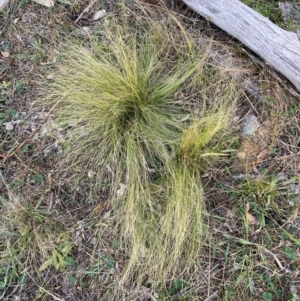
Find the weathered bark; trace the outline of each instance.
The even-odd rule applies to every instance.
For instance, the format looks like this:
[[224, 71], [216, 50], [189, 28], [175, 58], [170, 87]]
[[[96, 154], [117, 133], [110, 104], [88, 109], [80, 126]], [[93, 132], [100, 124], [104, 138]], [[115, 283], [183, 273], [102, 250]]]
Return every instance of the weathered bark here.
[[237, 39], [265, 60], [271, 66], [283, 75], [300, 91], [300, 42], [296, 34], [291, 32], [286, 31], [277, 26], [268, 19], [253, 10], [237, 0], [183, 0], [189, 7]]

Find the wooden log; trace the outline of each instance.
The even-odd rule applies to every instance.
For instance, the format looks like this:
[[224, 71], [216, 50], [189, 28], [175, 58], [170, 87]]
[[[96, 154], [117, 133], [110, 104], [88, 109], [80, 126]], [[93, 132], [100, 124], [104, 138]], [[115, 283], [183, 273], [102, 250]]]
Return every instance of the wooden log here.
[[237, 39], [262, 58], [271, 66], [287, 78], [295, 87], [300, 92], [300, 42], [296, 34], [282, 29], [274, 24], [268, 19], [250, 8], [238, 0], [183, 0], [189, 7]]

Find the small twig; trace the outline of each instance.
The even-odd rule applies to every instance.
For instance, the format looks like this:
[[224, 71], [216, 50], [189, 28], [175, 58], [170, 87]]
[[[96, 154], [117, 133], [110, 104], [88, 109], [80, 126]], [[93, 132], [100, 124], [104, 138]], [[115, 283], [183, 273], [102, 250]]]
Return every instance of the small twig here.
[[276, 255], [267, 249], [263, 247], [262, 247], [265, 252], [272, 256], [274, 260], [275, 260], [277, 264], [280, 269], [280, 270], [284, 271], [284, 272], [289, 274], [293, 272], [289, 269], [284, 267], [283, 266]]
[[3, 158], [3, 162], [4, 162], [9, 158], [13, 156], [29, 141], [34, 135], [37, 131], [39, 131], [42, 126], [46, 121], [49, 117], [52, 112], [56, 107], [59, 103], [59, 101], [53, 105], [47, 114], [42, 121], [30, 135], [18, 146], [15, 150], [10, 153], [6, 154], [0, 154], [0, 158]]
[[253, 104], [245, 91], [243, 91], [243, 94], [247, 100], [251, 107], [255, 112], [257, 115], [258, 117], [259, 115], [259, 114], [257, 110]]
[[45, 293], [49, 295], [54, 299], [52, 300], [59, 301], [66, 301], [66, 300], [61, 298], [57, 295], [55, 295], [50, 292], [37, 284], [33, 277], [26, 271], [26, 275], [28, 275], [34, 283], [35, 284], [36, 284], [39, 289], [40, 289], [42, 293]]
[[212, 295], [208, 296], [204, 301], [209, 301], [215, 299], [217, 296], [218, 298], [218, 295], [219, 291], [215, 291]]
[[[7, 190], [8, 192], [9, 190], [8, 189], [8, 185], [5, 180], [2, 174], [2, 170], [0, 168], [0, 178], [2, 181], [2, 182]], [[0, 299], [1, 301], [1, 297]]]
[[81, 19], [84, 14], [89, 12], [89, 11], [97, 1], [98, 0], [93, 0], [82, 12], [75, 21], [76, 24], [80, 19]]
[[6, 74], [6, 70], [4, 70], [4, 71], [0, 73], [0, 80], [2, 80], [2, 79], [5, 75]]

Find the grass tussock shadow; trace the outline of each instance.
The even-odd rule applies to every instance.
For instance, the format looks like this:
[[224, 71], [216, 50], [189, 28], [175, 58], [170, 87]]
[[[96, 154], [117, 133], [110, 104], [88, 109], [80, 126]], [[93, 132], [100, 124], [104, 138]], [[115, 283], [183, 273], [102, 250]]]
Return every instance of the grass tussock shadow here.
[[[114, 222], [119, 232], [120, 245], [128, 256], [128, 261], [123, 270], [121, 282], [140, 284], [148, 278], [159, 284], [177, 275], [186, 275], [192, 272], [201, 248], [205, 204], [201, 176], [206, 167], [217, 162], [220, 157], [225, 156], [230, 143], [229, 135], [239, 93], [236, 85], [227, 75], [211, 65], [207, 49], [203, 51], [186, 31], [176, 17], [170, 14], [162, 21], [152, 21], [146, 10], [142, 10], [145, 17], [134, 19], [136, 25], [112, 23], [105, 27], [103, 39], [93, 44], [93, 51], [74, 45], [73, 41], [64, 46], [61, 56], [51, 79], [45, 84], [47, 96], [39, 105], [59, 103], [54, 115], [59, 122], [69, 126], [65, 140], [65, 159], [68, 164], [78, 166], [84, 174], [89, 170], [95, 170], [99, 184], [109, 173], [111, 178], [109, 197], [113, 205]], [[185, 97], [178, 97], [180, 93]]]

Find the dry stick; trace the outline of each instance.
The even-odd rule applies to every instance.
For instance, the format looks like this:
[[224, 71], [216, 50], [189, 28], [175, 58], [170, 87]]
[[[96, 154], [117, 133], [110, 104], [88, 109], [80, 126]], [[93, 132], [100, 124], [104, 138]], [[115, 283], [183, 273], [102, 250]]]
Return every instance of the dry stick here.
[[276, 262], [277, 264], [280, 269], [281, 270], [282, 270], [286, 273], [290, 274], [293, 272], [290, 269], [283, 267], [277, 256], [273, 253], [267, 249], [263, 247], [262, 247], [265, 252], [271, 255]]
[[243, 94], [247, 100], [251, 107], [255, 112], [257, 115], [258, 117], [259, 115], [259, 114], [257, 110], [254, 106], [250, 99], [246, 93], [245, 91], [242, 91]]
[[10, 153], [6, 154], [0, 154], [0, 158], [3, 158], [3, 162], [4, 162], [9, 158], [16, 154], [33, 136], [37, 131], [39, 131], [42, 126], [46, 121], [49, 117], [51, 113], [56, 107], [59, 103], [59, 101], [53, 105], [45, 117], [42, 121], [32, 133], [18, 146], [15, 150]]
[[[261, 249], [265, 251], [267, 253], [272, 256], [275, 261], [280, 269], [286, 273], [292, 274], [291, 273], [293, 272], [287, 268], [283, 267], [283, 266], [276, 255], [269, 250], [267, 249], [263, 246], [257, 243], [254, 243], [249, 241], [249, 245], [255, 246], [259, 249]], [[218, 229], [214, 228], [214, 232], [215, 231], [224, 235], [224, 237], [232, 239], [238, 242], [239, 242], [239, 239], [222, 231]]]
[[4, 71], [0, 73], [0, 80], [5, 76], [6, 72], [6, 70], [4, 70]]
[[75, 21], [76, 24], [82, 17], [85, 13], [88, 13], [93, 6], [97, 1], [98, 0], [93, 0], [82, 12]]
[[205, 301], [209, 301], [214, 299], [218, 297], [218, 295], [219, 291], [215, 291], [214, 293], [204, 300]]
[[30, 274], [30, 273], [27, 272], [27, 270], [25, 271], [26, 273], [26, 275], [28, 275], [34, 283], [35, 285], [36, 283], [37, 287], [42, 291], [40, 292], [46, 293], [52, 297], [54, 299], [52, 300], [59, 301], [65, 301], [65, 299], [58, 298], [60, 297], [56, 295], [55, 295], [49, 291], [38, 285], [37, 283]]

